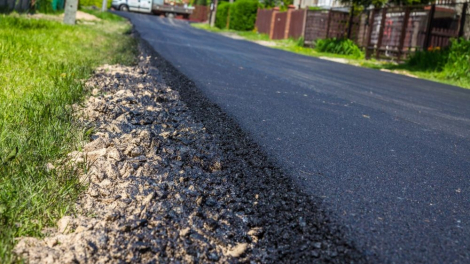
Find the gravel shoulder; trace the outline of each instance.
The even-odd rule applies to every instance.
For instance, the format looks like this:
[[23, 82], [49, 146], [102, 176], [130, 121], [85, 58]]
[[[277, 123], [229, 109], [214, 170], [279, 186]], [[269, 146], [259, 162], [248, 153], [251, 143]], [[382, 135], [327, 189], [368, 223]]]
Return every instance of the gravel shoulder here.
[[80, 180], [89, 187], [76, 204], [76, 214], [64, 217], [59, 221], [56, 229], [49, 230], [45, 239], [21, 238], [14, 252], [31, 263], [268, 263], [365, 263], [367, 258], [344, 237], [344, 232], [330, 220], [320, 201], [304, 194], [290, 180], [238, 126], [235, 122], [201, 94], [195, 85], [156, 53], [142, 39], [139, 64], [134, 67], [104, 65], [88, 82], [93, 94], [79, 110], [81, 122], [91, 122], [96, 130], [82, 151], [69, 154], [70, 162], [87, 164]]

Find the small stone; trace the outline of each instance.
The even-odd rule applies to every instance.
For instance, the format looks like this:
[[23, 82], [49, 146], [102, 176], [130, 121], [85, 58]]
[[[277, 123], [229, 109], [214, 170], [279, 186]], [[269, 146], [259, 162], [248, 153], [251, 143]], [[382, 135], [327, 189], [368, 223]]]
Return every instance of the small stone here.
[[92, 197], [96, 197], [99, 196], [99, 192], [97, 188], [95, 186], [94, 188], [90, 187], [88, 190], [88, 194]]
[[86, 153], [87, 162], [92, 165], [97, 159], [106, 155], [107, 150], [105, 148], [101, 148], [103, 149], [100, 149], [92, 151]]
[[215, 253], [209, 253], [208, 258], [209, 260], [213, 261], [217, 261], [219, 260], [219, 256]]
[[188, 227], [183, 229], [179, 232], [180, 237], [184, 237], [188, 235], [190, 233], [191, 229]]
[[107, 152], [107, 158], [110, 160], [118, 161], [118, 162], [123, 160], [124, 158], [124, 157], [120, 151], [118, 149], [114, 148], [109, 148]]
[[189, 255], [185, 255], [184, 260], [184, 262], [190, 264], [195, 263], [195, 258], [193, 256]]
[[208, 198], [205, 203], [206, 205], [212, 207], [216, 205], [217, 205], [217, 201], [216, 201], [212, 198]]
[[75, 233], [79, 233], [83, 232], [87, 230], [87, 228], [82, 226], [80, 226], [76, 228]]
[[315, 248], [320, 249], [322, 245], [322, 243], [320, 242], [315, 242], [314, 245]]
[[153, 192], [151, 193], [145, 197], [142, 201], [142, 205], [147, 205], [155, 196], [155, 192]]
[[53, 164], [49, 163], [47, 163], [45, 167], [46, 167], [46, 171], [49, 172], [55, 169], [55, 166]]
[[230, 250], [227, 251], [227, 254], [228, 256], [237, 257], [241, 256], [246, 250], [248, 246], [248, 244], [246, 243], [241, 243], [239, 244]]
[[312, 256], [316, 258], [320, 257], [318, 256], [320, 255], [318, 250], [313, 250], [312, 252]]
[[58, 228], [58, 231], [63, 234], [68, 232], [70, 231], [70, 227], [72, 219], [72, 217], [70, 216], [65, 216], [58, 220], [57, 224]]
[[107, 142], [102, 138], [100, 137], [95, 140], [85, 145], [83, 148], [85, 152], [89, 152], [94, 151], [100, 149], [106, 148], [107, 146]]

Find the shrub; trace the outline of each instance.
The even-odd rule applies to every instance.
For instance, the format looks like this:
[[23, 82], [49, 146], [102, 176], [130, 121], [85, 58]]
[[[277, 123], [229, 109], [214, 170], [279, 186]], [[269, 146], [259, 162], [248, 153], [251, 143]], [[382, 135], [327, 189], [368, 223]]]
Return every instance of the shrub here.
[[228, 25], [227, 25], [230, 9], [231, 4], [227, 2], [222, 2], [218, 5], [217, 10], [216, 17], [215, 26], [221, 29], [223, 29], [227, 28]]
[[257, 10], [259, 6], [259, 2], [256, 0], [237, 0], [230, 8], [230, 21], [229, 28], [231, 29], [243, 31], [249, 31], [254, 28], [257, 14]]
[[445, 78], [450, 79], [463, 81], [467, 82], [470, 81], [470, 40], [461, 39], [459, 40], [453, 39], [455, 40], [451, 40], [451, 45], [447, 48], [442, 49], [438, 47], [430, 48], [426, 51], [418, 51], [411, 55], [407, 62], [408, 65], [417, 70], [441, 72]]
[[447, 62], [448, 56], [448, 49], [431, 49], [427, 51], [417, 51], [408, 59], [407, 64], [413, 68], [418, 70], [431, 71], [442, 71]]
[[444, 66], [444, 70], [446, 77], [450, 79], [463, 80], [470, 81], [470, 40], [466, 40], [462, 38], [463, 39], [457, 40], [452, 40], [451, 45], [449, 49], [448, 55], [448, 59], [446, 65]]
[[320, 39], [316, 41], [316, 45], [315, 49], [321, 52], [325, 52], [344, 55], [351, 55], [356, 58], [359, 58], [363, 56], [363, 52], [361, 50], [354, 42], [349, 39], [343, 39], [329, 38], [327, 39]]
[[196, 5], [202, 6], [206, 6], [207, 4], [207, 0], [197, 0], [195, 1]]

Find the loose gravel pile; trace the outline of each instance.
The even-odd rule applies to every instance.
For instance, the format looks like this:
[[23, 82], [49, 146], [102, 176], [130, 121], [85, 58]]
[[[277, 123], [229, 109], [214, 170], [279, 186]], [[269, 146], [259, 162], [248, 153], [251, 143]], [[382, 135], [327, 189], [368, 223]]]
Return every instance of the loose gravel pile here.
[[[228, 118], [191, 88], [193, 84], [163, 60], [156, 58], [157, 54], [150, 55], [144, 44], [138, 65], [133, 67], [115, 65], [101, 67], [87, 83], [94, 93], [79, 112], [82, 122], [92, 122], [96, 131], [83, 149], [69, 154], [69, 161], [75, 164], [85, 163], [88, 169], [80, 177], [80, 181], [88, 186], [86, 193], [77, 202], [75, 215], [64, 217], [58, 221], [56, 230], [44, 239], [22, 238], [15, 248], [15, 253], [32, 263], [271, 263], [307, 263], [316, 262], [351, 263], [364, 262], [361, 254], [343, 238], [342, 232], [331, 223], [315, 201], [301, 193]], [[189, 104], [181, 100], [180, 93], [184, 94]]]

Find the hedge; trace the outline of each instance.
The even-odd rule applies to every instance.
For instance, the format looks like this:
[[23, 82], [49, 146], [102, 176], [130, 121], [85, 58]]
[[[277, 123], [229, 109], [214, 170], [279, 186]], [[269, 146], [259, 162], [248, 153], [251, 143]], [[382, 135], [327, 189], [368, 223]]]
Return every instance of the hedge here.
[[254, 29], [257, 15], [257, 10], [260, 4], [257, 0], [237, 0], [230, 8], [230, 21], [229, 28], [231, 29], [243, 31], [249, 31]]
[[221, 29], [223, 29], [227, 28], [227, 21], [229, 14], [231, 6], [231, 4], [227, 2], [222, 2], [218, 5], [217, 10], [216, 17], [215, 26]]

